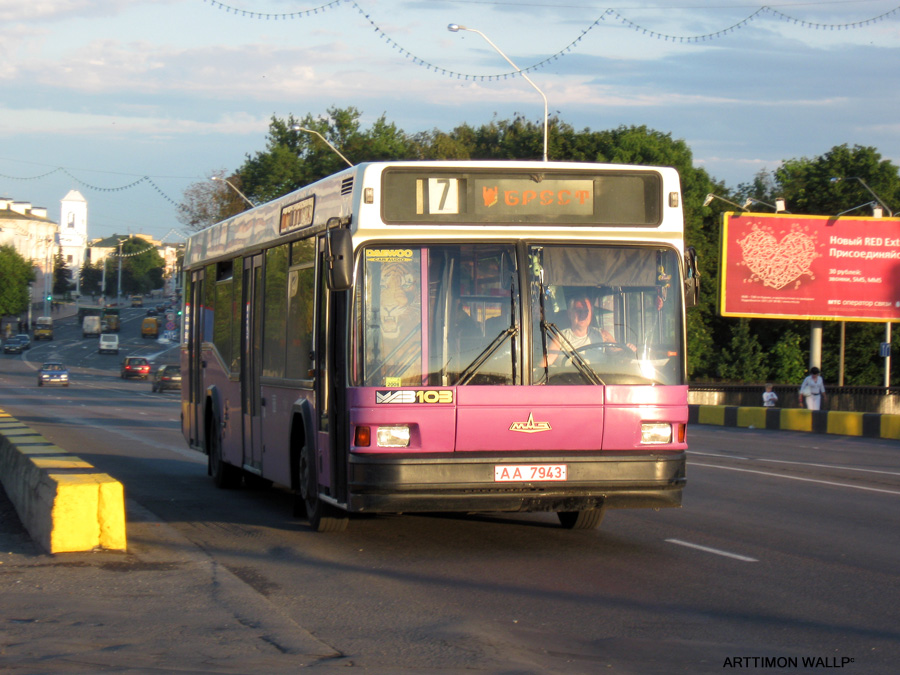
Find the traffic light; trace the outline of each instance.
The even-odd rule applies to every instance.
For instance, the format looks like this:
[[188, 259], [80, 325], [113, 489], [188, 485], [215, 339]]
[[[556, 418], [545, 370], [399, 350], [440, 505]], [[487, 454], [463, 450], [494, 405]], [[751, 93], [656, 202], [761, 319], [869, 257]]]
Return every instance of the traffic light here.
[[46, 298], [47, 302], [52, 301], [52, 295], [48, 295]]

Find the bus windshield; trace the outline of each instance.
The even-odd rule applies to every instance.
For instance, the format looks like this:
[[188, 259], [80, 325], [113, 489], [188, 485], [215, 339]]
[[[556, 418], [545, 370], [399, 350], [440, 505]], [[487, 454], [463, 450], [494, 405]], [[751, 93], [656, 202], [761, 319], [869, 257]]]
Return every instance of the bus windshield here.
[[355, 287], [351, 377], [356, 386], [398, 387], [531, 384], [564, 385], [644, 384], [665, 385], [684, 384], [684, 363], [680, 279], [677, 251], [659, 246], [637, 246], [532, 244], [525, 246], [489, 243], [406, 246], [370, 246], [363, 251], [360, 281]]

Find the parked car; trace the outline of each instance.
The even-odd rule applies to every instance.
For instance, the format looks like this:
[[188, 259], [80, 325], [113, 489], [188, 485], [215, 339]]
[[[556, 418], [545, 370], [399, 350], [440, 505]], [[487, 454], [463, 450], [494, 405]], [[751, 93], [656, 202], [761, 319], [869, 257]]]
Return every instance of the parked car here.
[[133, 377], [137, 377], [141, 379], [147, 379], [150, 372], [150, 364], [148, 359], [144, 357], [136, 357], [130, 356], [125, 358], [122, 362], [120, 374], [122, 379], [127, 379]]
[[152, 392], [160, 392], [169, 389], [181, 390], [182, 381], [181, 374], [181, 370], [179, 365], [161, 365], [154, 375], [152, 383]]
[[6, 339], [3, 346], [3, 353], [12, 353], [19, 354], [25, 351], [26, 347], [24, 342], [19, 335], [14, 335]]
[[65, 365], [59, 362], [45, 362], [42, 366], [37, 375], [37, 383], [39, 387], [45, 384], [59, 384], [65, 387], [69, 387], [69, 373]]
[[111, 353], [118, 354], [119, 350], [119, 339], [117, 334], [101, 334], [99, 338], [98, 353], [103, 353], [107, 352]]

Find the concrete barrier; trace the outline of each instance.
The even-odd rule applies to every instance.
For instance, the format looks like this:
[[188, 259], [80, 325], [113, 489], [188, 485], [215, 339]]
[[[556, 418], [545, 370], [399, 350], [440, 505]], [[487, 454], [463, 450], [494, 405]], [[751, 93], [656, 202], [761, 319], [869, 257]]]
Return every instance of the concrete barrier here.
[[106, 474], [97, 472], [92, 465], [54, 445], [19, 421], [0, 409], [0, 480], [22, 523], [34, 541], [51, 553], [86, 551], [98, 549], [126, 550], [126, 535], [123, 485]]
[[786, 430], [900, 440], [900, 415], [841, 411], [813, 411], [803, 408], [769, 408], [749, 406], [725, 406], [689, 404], [689, 423], [777, 430]]

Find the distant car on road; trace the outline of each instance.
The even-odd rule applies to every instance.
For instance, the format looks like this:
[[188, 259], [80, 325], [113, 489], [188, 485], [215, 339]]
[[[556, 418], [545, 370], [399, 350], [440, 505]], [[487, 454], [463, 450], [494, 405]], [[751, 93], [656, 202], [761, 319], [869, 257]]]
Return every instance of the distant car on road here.
[[54, 384], [59, 384], [65, 387], [69, 387], [69, 373], [66, 367], [60, 362], [45, 362], [38, 372], [37, 381], [38, 386]]
[[162, 365], [156, 372], [153, 377], [152, 388], [152, 392], [160, 392], [169, 389], [181, 390], [182, 382], [180, 365]]
[[31, 345], [31, 339], [29, 335], [25, 333], [21, 333], [15, 337], [18, 337], [23, 344], [23, 349], [30, 349]]
[[119, 339], [117, 334], [101, 334], [99, 338], [98, 353], [103, 353], [107, 352], [111, 353], [118, 354], [119, 350]]
[[159, 320], [155, 317], [145, 317], [142, 322], [141, 331], [142, 338], [148, 338], [157, 339], [159, 336]]
[[142, 379], [147, 379], [150, 372], [150, 364], [148, 359], [144, 357], [134, 357], [130, 356], [125, 358], [122, 362], [120, 374], [122, 379], [127, 379], [132, 377], [136, 377]]
[[3, 353], [11, 353], [20, 354], [27, 349], [26, 343], [21, 335], [14, 335], [6, 339], [3, 346]]

